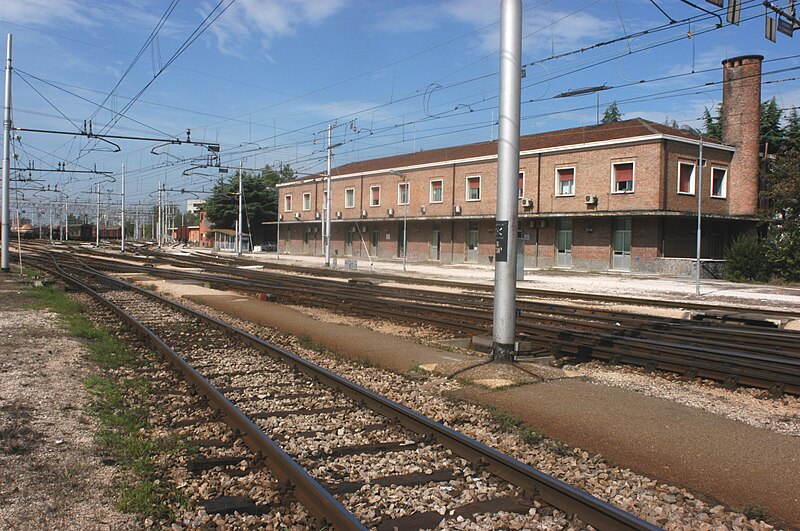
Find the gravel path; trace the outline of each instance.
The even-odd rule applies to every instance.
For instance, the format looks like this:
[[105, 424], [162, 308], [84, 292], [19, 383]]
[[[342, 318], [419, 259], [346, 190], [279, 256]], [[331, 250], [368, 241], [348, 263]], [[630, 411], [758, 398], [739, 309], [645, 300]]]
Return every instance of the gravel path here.
[[133, 529], [135, 518], [118, 512], [113, 508], [113, 487], [120, 478], [119, 471], [103, 462], [102, 452], [94, 445], [95, 421], [83, 413], [89, 400], [81, 380], [97, 370], [84, 359], [86, 353], [80, 344], [61, 329], [57, 314], [26, 308], [32, 299], [16, 285], [16, 281], [5, 279], [0, 284], [0, 529]]

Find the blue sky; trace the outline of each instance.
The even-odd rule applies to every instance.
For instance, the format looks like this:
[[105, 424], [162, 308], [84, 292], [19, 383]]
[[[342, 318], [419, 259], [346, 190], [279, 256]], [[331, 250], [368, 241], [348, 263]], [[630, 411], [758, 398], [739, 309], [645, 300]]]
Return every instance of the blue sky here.
[[[163, 138], [184, 138], [190, 128], [192, 140], [220, 143], [222, 164], [256, 167], [286, 163], [304, 174], [324, 170], [326, 126], [334, 122], [335, 164], [496, 138], [500, 0], [395, 1], [383, 0], [237, 0], [171, 64], [166, 63], [210, 13], [216, 14], [231, 1], [211, 0], [115, 0], [4, 0], [0, 16], [0, 31], [14, 34], [14, 126], [73, 132], [91, 117], [94, 132]], [[717, 27], [718, 19], [679, 0], [527, 0], [523, 2], [523, 63], [529, 64], [523, 81], [522, 134], [526, 134], [596, 123], [596, 95], [552, 99], [563, 91], [605, 84], [613, 88], [600, 93], [600, 113], [615, 99], [626, 118], [641, 117], [660, 122], [668, 119], [697, 127], [704, 108], [721, 102], [721, 59], [744, 54], [765, 55], [763, 95], [786, 109], [800, 103], [798, 42], [779, 34], [777, 44], [764, 39], [764, 10], [761, 1], [744, 0], [741, 25]], [[208, 152], [199, 146], [166, 146], [152, 152], [155, 142], [116, 141], [120, 148], [74, 136], [23, 132], [15, 146], [20, 166], [52, 167], [65, 162], [67, 169], [95, 169], [117, 173], [111, 177], [66, 172], [32, 174], [40, 183], [20, 183], [25, 199], [55, 199], [59, 194], [35, 191], [43, 185], [65, 191], [73, 201], [92, 201], [89, 191], [101, 179], [103, 190], [117, 190], [122, 163], [126, 165], [129, 203], [150, 203], [159, 180], [174, 189], [209, 189], [219, 172], [189, 168], [202, 163]], [[142, 48], [164, 13], [174, 7], [150, 46]], [[117, 114], [150, 82], [149, 86], [120, 118]], [[171, 192], [171, 200], [182, 202], [194, 195]], [[694, 5], [709, 10], [717, 9], [705, 0], [694, 0]], [[576, 53], [572, 52], [616, 39], [622, 40]], [[119, 202], [110, 193], [103, 202]]]

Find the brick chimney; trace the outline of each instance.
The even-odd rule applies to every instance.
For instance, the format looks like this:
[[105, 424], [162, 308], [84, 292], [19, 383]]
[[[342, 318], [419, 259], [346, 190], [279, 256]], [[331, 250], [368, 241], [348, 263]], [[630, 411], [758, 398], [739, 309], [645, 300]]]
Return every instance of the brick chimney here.
[[[761, 67], [764, 56], [756, 55], [746, 55], [723, 60], [722, 141], [737, 148], [731, 163], [728, 179], [728, 187], [729, 215], [754, 215], [758, 206], [761, 84]], [[708, 191], [708, 185], [704, 182], [704, 188]]]

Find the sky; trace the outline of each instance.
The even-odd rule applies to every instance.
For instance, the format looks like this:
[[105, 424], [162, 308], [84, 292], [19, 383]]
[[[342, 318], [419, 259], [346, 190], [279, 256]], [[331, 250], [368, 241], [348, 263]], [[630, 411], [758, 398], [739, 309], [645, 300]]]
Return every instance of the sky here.
[[[186, 199], [204, 196], [223, 173], [213, 165], [250, 168], [288, 164], [302, 176], [326, 170], [327, 129], [331, 126], [335, 165], [378, 157], [497, 139], [500, 0], [111, 0], [2, 0], [0, 32], [13, 35], [13, 122], [16, 127], [66, 133], [14, 132], [15, 168], [59, 169], [63, 171], [14, 171], [13, 196], [31, 211], [51, 201], [69, 201], [78, 212], [93, 212], [96, 186], [101, 187], [101, 202], [112, 210], [120, 203], [122, 165], [125, 165], [127, 207], [143, 208], [154, 203], [158, 186], [163, 182], [170, 200], [185, 206]], [[774, 98], [786, 110], [800, 104], [800, 42], [779, 33], [776, 44], [764, 38], [765, 8], [760, 0], [743, 0], [740, 25], [728, 24], [724, 12], [705, 0], [524, 0], [523, 7], [522, 135], [593, 124], [613, 100], [626, 119], [638, 117], [700, 128], [703, 110], [721, 104], [721, 60], [739, 55], [758, 54], [765, 56], [762, 99]], [[99, 139], [76, 135], [91, 123], [92, 133], [146, 138], [151, 140]], [[554, 98], [566, 91], [605, 85], [609, 89], [590, 95]], [[187, 140], [221, 146], [218, 155], [206, 145], [167, 143], [171, 139]]]

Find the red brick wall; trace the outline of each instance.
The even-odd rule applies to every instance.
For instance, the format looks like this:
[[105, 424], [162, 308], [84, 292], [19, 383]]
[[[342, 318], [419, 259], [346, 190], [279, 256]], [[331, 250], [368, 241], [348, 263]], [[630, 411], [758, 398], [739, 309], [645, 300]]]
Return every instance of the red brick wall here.
[[730, 176], [731, 189], [735, 192], [730, 196], [730, 214], [735, 215], [750, 215], [756, 212], [758, 205], [758, 186], [761, 80], [761, 70], [762, 56], [744, 56], [723, 60], [723, 141], [736, 146], [737, 150], [733, 158]]

